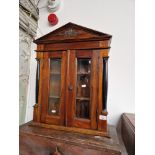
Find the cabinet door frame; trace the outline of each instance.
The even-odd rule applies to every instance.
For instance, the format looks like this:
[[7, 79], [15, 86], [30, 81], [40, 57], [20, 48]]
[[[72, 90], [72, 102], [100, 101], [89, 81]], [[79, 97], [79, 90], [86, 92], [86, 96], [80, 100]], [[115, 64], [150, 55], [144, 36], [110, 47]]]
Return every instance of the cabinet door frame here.
[[[88, 129], [97, 129], [97, 101], [97, 69], [98, 67], [97, 62], [98, 58], [94, 51], [92, 49], [90, 50], [69, 50], [68, 53], [69, 60], [70, 64], [68, 68], [68, 79], [66, 92], [67, 97], [66, 102], [66, 117], [67, 119], [66, 126], [72, 127], [76, 127]], [[91, 71], [90, 90], [90, 104], [91, 108], [90, 115], [90, 119], [86, 119], [80, 118], [75, 117], [76, 96], [76, 92], [77, 66], [77, 59], [80, 58], [91, 58], [92, 63], [91, 66]], [[71, 86], [73, 86], [73, 90], [71, 92], [68, 88]]]
[[[43, 63], [42, 72], [43, 76], [42, 81], [42, 90], [41, 107], [41, 122], [44, 123], [55, 125], [64, 125], [65, 119], [65, 93], [66, 69], [66, 51], [54, 51], [52, 52], [45, 52], [44, 54]], [[61, 84], [60, 97], [60, 101], [59, 114], [58, 116], [50, 115], [48, 113], [49, 98], [50, 90], [50, 59], [53, 59], [51, 58], [56, 58], [61, 59]]]

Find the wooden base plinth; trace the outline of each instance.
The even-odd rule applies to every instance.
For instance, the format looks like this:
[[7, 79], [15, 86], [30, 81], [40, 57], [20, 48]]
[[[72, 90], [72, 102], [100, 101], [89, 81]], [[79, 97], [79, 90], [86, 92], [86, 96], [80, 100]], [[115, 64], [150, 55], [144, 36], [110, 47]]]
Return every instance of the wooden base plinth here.
[[46, 128], [56, 130], [70, 132], [80, 133], [82, 134], [101, 136], [105, 137], [110, 138], [109, 132], [107, 129], [107, 132], [95, 130], [85, 129], [72, 127], [68, 127], [53, 125], [46, 124], [42, 123], [34, 122], [33, 121], [29, 123], [30, 126]]
[[32, 126], [32, 122], [20, 126], [19, 141], [20, 150], [20, 155], [30, 155], [28, 154], [37, 155], [54, 155], [54, 153], [59, 152], [60, 155], [121, 155], [121, 152], [119, 144], [115, 127], [111, 126], [109, 126], [109, 133], [111, 138], [104, 137], [78, 133], [73, 132], [63, 131], [41, 127], [36, 126]]

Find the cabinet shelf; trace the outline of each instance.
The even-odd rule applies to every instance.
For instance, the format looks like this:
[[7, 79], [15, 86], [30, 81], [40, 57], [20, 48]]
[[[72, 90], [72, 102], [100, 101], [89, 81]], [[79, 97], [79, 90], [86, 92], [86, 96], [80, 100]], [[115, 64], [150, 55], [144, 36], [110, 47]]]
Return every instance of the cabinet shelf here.
[[50, 74], [55, 75], [60, 75], [62, 73], [56, 72], [50, 72]]
[[[77, 100], [85, 100], [89, 101], [91, 99], [87, 97], [76, 97]], [[61, 98], [58, 96], [49, 96], [49, 98]]]
[[59, 96], [49, 96], [49, 98], [57, 98], [57, 99], [61, 97]]
[[85, 100], [89, 101], [91, 99], [87, 97], [76, 97], [77, 100]]
[[77, 75], [90, 75], [90, 73], [86, 72], [78, 72]]

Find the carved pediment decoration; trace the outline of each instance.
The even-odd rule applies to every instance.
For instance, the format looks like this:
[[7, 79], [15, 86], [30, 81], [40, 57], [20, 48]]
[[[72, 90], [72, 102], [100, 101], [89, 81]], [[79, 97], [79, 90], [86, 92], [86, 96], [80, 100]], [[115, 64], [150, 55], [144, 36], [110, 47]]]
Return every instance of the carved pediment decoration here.
[[47, 42], [47, 43], [51, 42], [49, 43], [56, 42], [63, 42], [67, 40], [68, 41], [80, 40], [81, 41], [86, 39], [86, 40], [90, 39], [111, 38], [111, 35], [106, 34], [101, 32], [90, 29], [79, 25], [77, 25], [73, 23], [67, 23], [67, 24], [47, 34], [42, 37], [39, 38], [34, 41], [36, 43], [43, 43]]
[[75, 37], [80, 34], [82, 33], [80, 32], [79, 32], [72, 28], [70, 28], [66, 30], [63, 32], [61, 32], [55, 35], [59, 36], [70, 37]]

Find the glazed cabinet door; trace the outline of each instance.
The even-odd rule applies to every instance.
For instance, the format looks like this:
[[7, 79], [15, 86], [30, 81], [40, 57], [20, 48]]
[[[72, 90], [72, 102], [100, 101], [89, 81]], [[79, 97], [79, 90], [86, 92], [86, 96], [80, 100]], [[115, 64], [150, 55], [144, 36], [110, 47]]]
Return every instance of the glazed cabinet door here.
[[95, 57], [95, 52], [92, 51], [94, 50], [71, 50], [70, 53], [69, 76], [70, 76], [68, 84], [68, 99], [67, 104], [68, 102], [67, 109], [67, 126], [84, 128], [89, 129], [96, 129], [97, 127], [96, 119], [97, 101], [97, 93], [96, 95], [97, 90], [97, 86], [96, 82], [97, 78], [97, 61]]
[[41, 121], [45, 123], [59, 125], [64, 125], [65, 119], [65, 110], [64, 106], [65, 102], [65, 87], [66, 67], [66, 52], [64, 51], [59, 51], [55, 52], [49, 52], [47, 57], [44, 61], [44, 68], [42, 69], [43, 71], [45, 70], [43, 77], [44, 77], [43, 90], [42, 95], [43, 93], [42, 102], [42, 106], [41, 111], [42, 109], [41, 117]]

